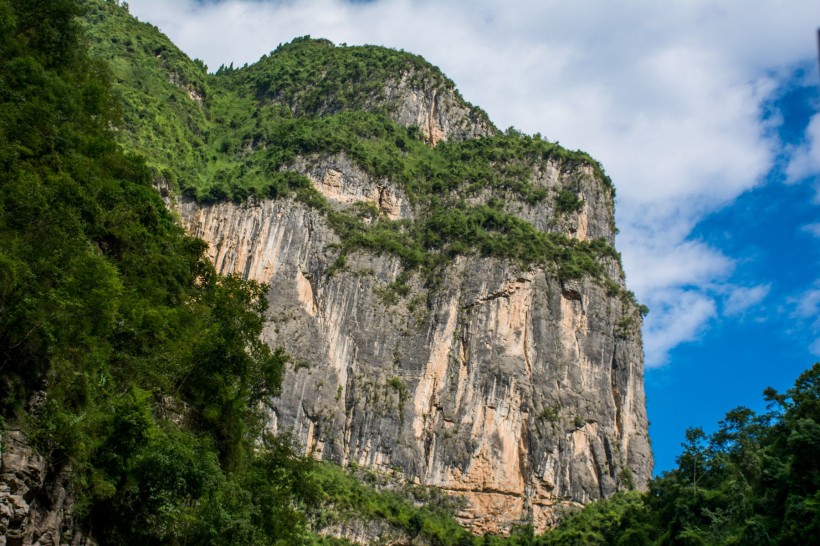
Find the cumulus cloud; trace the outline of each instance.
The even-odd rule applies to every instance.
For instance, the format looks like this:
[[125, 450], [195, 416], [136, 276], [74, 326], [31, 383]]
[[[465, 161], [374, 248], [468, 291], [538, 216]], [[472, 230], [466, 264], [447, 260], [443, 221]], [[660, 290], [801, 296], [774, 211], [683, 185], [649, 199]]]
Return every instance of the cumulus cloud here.
[[732, 270], [734, 266], [732, 261], [716, 250], [701, 242], [695, 241], [677, 241], [675, 237], [666, 237], [662, 234], [637, 234], [633, 232], [630, 239], [624, 239], [623, 261], [628, 272], [628, 285], [637, 293], [651, 297], [669, 287], [682, 287], [705, 286], [711, 283], [714, 279], [726, 277]]
[[799, 318], [815, 320], [816, 325], [820, 326], [820, 283], [815, 283], [815, 286], [801, 295], [796, 301], [795, 310], [795, 315]]
[[654, 299], [649, 300], [652, 310], [646, 319], [644, 326], [645, 337], [644, 344], [647, 366], [652, 367], [662, 366], [668, 362], [669, 351], [678, 345], [696, 339], [708, 320], [716, 316], [716, 307], [713, 299], [699, 292], [680, 289], [666, 289], [652, 294]]
[[[157, 25], [191, 56], [202, 58], [213, 69], [222, 64], [249, 64], [280, 44], [305, 33], [347, 44], [375, 43], [418, 53], [440, 68], [456, 82], [466, 99], [481, 106], [501, 128], [513, 125], [528, 133], [538, 132], [570, 148], [586, 150], [601, 161], [617, 186], [619, 241], [630, 286], [653, 309], [645, 331], [648, 365], [662, 364], [670, 348], [695, 337], [715, 312], [715, 302], [722, 296], [711, 288], [717, 283], [726, 283], [734, 261], [703, 242], [689, 240], [691, 231], [704, 216], [728, 204], [741, 193], [760, 184], [773, 165], [777, 143], [761, 117], [761, 107], [792, 67], [816, 55], [814, 33], [820, 13], [816, 0], [792, 0], [787, 8], [773, 0], [755, 2], [694, 0], [603, 2], [548, 0], [494, 1], [378, 0], [352, 3], [339, 0], [230, 0], [199, 2], [192, 0], [130, 0], [132, 13]], [[790, 178], [816, 171], [820, 162], [820, 116], [810, 125], [810, 144], [796, 152], [789, 168]]]

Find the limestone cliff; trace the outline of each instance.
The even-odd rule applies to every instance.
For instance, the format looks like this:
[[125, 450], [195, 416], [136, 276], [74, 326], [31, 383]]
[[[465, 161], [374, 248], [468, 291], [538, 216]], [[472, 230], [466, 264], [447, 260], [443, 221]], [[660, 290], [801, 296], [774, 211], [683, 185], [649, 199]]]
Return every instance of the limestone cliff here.
[[[86, 0], [83, 9], [96, 56], [110, 63], [111, 95], [103, 68], [77, 48], [84, 42], [70, 2], [43, 18], [23, 17], [26, 2], [8, 4], [2, 23], [11, 30], [9, 66], [25, 66], [35, 77], [6, 82], [10, 94], [30, 99], [43, 118], [29, 127], [32, 109], [11, 103], [7, 163], [12, 167], [4, 226], [3, 348], [0, 433], [0, 545], [116, 543], [201, 543], [298, 542], [303, 530], [296, 507], [311, 513], [316, 498], [302, 484], [311, 479], [283, 446], [255, 444], [259, 403], [272, 431], [291, 431], [309, 455], [364, 469], [394, 491], [441, 489], [409, 500], [443, 510], [442, 492], [460, 497], [461, 521], [475, 532], [504, 532], [513, 521], [532, 520], [540, 531], [567, 509], [625, 488], [644, 486], [651, 472], [642, 384], [640, 313], [626, 289], [614, 242], [612, 186], [592, 157], [513, 130], [500, 133], [483, 112], [464, 101], [444, 74], [418, 56], [374, 46], [339, 46], [305, 37], [281, 46], [252, 66], [207, 73], [203, 63], [191, 61], [152, 26], [137, 23], [118, 2]], [[358, 493], [347, 497], [350, 518], [318, 514], [313, 530], [367, 543], [376, 535], [391, 543], [432, 526], [417, 513], [381, 522], [378, 517], [399, 507], [356, 514]], [[190, 232], [206, 240], [217, 270], [269, 284], [264, 331], [259, 324], [257, 291], [212, 280], [199, 255], [204, 246], [184, 236], [149, 186], [151, 177]], [[292, 357], [278, 397], [263, 397], [277, 388], [283, 360], [256, 345], [260, 334], [272, 346], [283, 346]], [[122, 101], [122, 117], [106, 110], [114, 96]], [[61, 35], [59, 42], [39, 39], [38, 32]]]
[[45, 457], [38, 454], [19, 430], [0, 431], [0, 546], [91, 546], [95, 543], [87, 538], [75, 527], [74, 515], [75, 502], [69, 491], [70, 473], [67, 465], [56, 471]]
[[[188, 199], [175, 204], [188, 231], [208, 242], [217, 271], [270, 283], [269, 320], [264, 336], [271, 345], [284, 347], [294, 358], [279, 396], [270, 404], [270, 428], [275, 431], [291, 430], [307, 451], [318, 458], [400, 472], [409, 480], [439, 487], [468, 500], [460, 519], [475, 532], [502, 532], [513, 522], [532, 519], [539, 530], [550, 526], [567, 507], [583, 504], [630, 487], [644, 488], [652, 471], [644, 397], [640, 315], [634, 303], [612, 290], [625, 284], [618, 260], [603, 259], [609, 284], [590, 278], [563, 282], [549, 266], [525, 267], [495, 258], [463, 254], [431, 276], [416, 272], [402, 278], [406, 290], [392, 290], [404, 270], [398, 257], [361, 251], [348, 255], [345, 268], [336, 265], [340, 241], [323, 214], [293, 199], [200, 205]], [[549, 197], [533, 205], [508, 194], [504, 207], [544, 231], [558, 231], [580, 239], [614, 240], [613, 204], [610, 190], [591, 168], [546, 160], [531, 165], [535, 182]], [[361, 201], [370, 202], [389, 218], [413, 219], [414, 210], [399, 186], [386, 179], [374, 179], [343, 154], [299, 157], [289, 168], [308, 176], [318, 190], [341, 211]], [[555, 195], [570, 186], [584, 199], [579, 210], [563, 214], [555, 210]]]
[[[271, 284], [265, 340], [293, 356], [279, 397], [269, 402], [270, 429], [293, 432], [306, 451], [319, 458], [383, 470], [466, 497], [462, 521], [476, 531], [504, 531], [512, 522], [531, 519], [540, 531], [566, 509], [632, 487], [644, 488], [652, 471], [645, 410], [640, 312], [626, 290], [622, 268], [612, 248], [615, 233], [612, 187], [591, 157], [515, 131], [499, 132], [481, 110], [463, 101], [451, 80], [420, 56], [375, 46], [346, 46], [304, 37], [282, 45], [252, 65], [205, 74], [168, 43], [146, 56], [115, 44], [102, 32], [97, 48], [120, 68], [136, 62], [153, 86], [134, 86], [129, 72], [119, 78], [128, 124], [121, 141], [146, 157], [188, 232], [207, 241], [216, 270]], [[437, 229], [453, 228], [436, 242]]]

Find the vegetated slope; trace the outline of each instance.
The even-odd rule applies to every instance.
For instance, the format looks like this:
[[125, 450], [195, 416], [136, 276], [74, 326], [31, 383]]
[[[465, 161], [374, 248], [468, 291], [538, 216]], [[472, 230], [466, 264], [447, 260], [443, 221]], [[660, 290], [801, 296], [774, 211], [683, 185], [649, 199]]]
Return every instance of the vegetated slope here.
[[82, 22], [87, 35], [92, 56], [103, 56], [110, 72], [112, 88], [117, 96], [122, 123], [118, 126], [117, 137], [125, 148], [146, 158], [148, 166], [156, 170], [162, 167], [161, 177], [199, 178], [210, 158], [208, 154], [209, 131], [211, 126], [208, 111], [212, 96], [204, 63], [191, 60], [159, 32], [136, 20], [114, 2], [100, 1], [82, 2], [84, 11]]
[[[127, 148], [144, 155], [157, 176], [182, 193], [203, 202], [294, 195], [299, 199], [327, 213], [329, 204], [304, 177], [291, 172], [297, 158], [317, 154], [344, 154], [372, 177], [398, 183], [419, 213], [410, 226], [384, 218], [374, 223], [361, 220], [373, 211], [344, 214], [333, 210], [328, 220], [347, 245], [397, 253], [412, 267], [431, 260], [430, 252], [450, 254], [474, 250], [519, 260], [566, 264], [566, 277], [596, 271], [595, 258], [600, 255], [615, 256], [611, 241], [580, 243], [564, 236], [559, 222], [543, 233], [503, 208], [503, 200], [511, 193], [527, 203], [545, 202], [547, 209], [570, 212], [580, 206], [579, 186], [565, 188], [556, 196], [533, 184], [532, 162], [553, 160], [567, 166], [588, 164], [599, 173], [602, 183], [612, 186], [596, 162], [583, 152], [571, 152], [545, 140], [511, 131], [499, 134], [482, 111], [462, 101], [451, 81], [418, 56], [374, 46], [338, 47], [325, 40], [299, 39], [281, 46], [254, 65], [240, 69], [222, 68], [210, 77], [201, 61], [191, 61], [153, 27], [137, 21], [112, 2], [90, 1], [88, 21], [94, 54], [112, 64], [114, 87], [124, 102], [124, 128], [120, 139]], [[436, 89], [445, 103], [436, 108], [443, 119], [432, 124], [448, 140], [431, 149], [422, 121], [408, 114], [414, 101], [417, 117], [431, 108], [422, 95]], [[470, 204], [469, 197], [481, 195], [477, 204]], [[464, 140], [476, 134], [490, 138]]]
[[285, 358], [259, 341], [265, 294], [256, 283], [218, 276], [203, 254], [203, 243], [184, 234], [152, 187], [152, 174], [139, 157], [123, 152], [110, 129], [118, 123], [105, 65], [88, 58], [76, 16], [82, 14], [74, 1], [29, 2], [0, 0], [0, 411], [2, 459], [0, 470], [0, 533], [7, 544], [81, 542], [89, 535], [104, 544], [272, 543], [279, 539], [296, 544], [306, 535], [300, 503], [314, 498], [304, 465], [281, 440], [261, 438], [257, 402], [277, 391]]
[[[476, 531], [503, 531], [516, 521], [533, 519], [541, 529], [555, 521], [566, 508], [632, 487], [643, 487], [651, 473], [642, 380], [639, 308], [626, 288], [614, 240], [613, 188], [598, 164], [587, 155], [513, 130], [497, 131], [482, 112], [465, 103], [441, 72], [415, 56], [378, 47], [349, 47], [303, 38], [281, 46], [253, 66], [221, 69], [211, 77], [177, 51], [152, 26], [135, 23], [115, 3], [89, 2], [95, 54], [127, 73], [137, 67], [148, 84], [132, 86], [125, 74], [115, 78], [131, 124], [123, 129], [122, 143], [147, 155], [155, 180], [190, 232], [205, 239], [218, 270], [271, 284], [264, 339], [273, 346], [283, 345], [295, 358], [284, 374], [284, 395], [271, 400], [270, 427], [293, 429], [298, 444], [322, 458], [389, 471], [466, 497], [460, 520]], [[174, 157], [177, 134], [161, 120], [186, 123], [198, 139], [195, 152]], [[118, 37], [116, 28], [127, 28], [127, 42]]]

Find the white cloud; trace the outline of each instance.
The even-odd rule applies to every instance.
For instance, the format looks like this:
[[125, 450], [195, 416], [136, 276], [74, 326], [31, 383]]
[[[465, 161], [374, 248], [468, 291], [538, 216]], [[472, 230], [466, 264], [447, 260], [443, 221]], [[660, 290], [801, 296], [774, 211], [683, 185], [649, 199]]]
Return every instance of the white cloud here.
[[810, 344], [809, 349], [812, 354], [816, 356], [820, 356], [820, 337]]
[[820, 175], [820, 114], [816, 114], [810, 121], [805, 133], [803, 144], [795, 150], [790, 159], [786, 172], [788, 182], [797, 182], [810, 176], [816, 176]]
[[667, 289], [653, 293], [654, 299], [648, 300], [651, 310], [645, 321], [644, 328], [645, 335], [644, 344], [647, 366], [651, 368], [661, 366], [667, 363], [669, 351], [678, 345], [696, 339], [708, 320], [716, 316], [715, 304], [712, 298], [698, 292], [679, 289]]
[[628, 275], [628, 284], [636, 293], [650, 296], [656, 292], [660, 292], [669, 287], [682, 287], [705, 286], [715, 279], [724, 277], [730, 273], [734, 263], [719, 252], [703, 243], [695, 241], [684, 241], [676, 242], [676, 237], [666, 237], [662, 234], [642, 235], [641, 239], [624, 239], [625, 246], [622, 256]]
[[812, 287], [797, 297], [790, 300], [794, 307], [793, 317], [798, 321], [804, 321], [809, 323], [809, 327], [815, 338], [808, 348], [814, 355], [820, 356], [820, 280], [814, 282]]
[[816, 237], [820, 237], [820, 223], [813, 223], [802, 226], [802, 230], [807, 232]]
[[795, 315], [800, 318], [809, 319], [814, 319], [819, 327], [820, 325], [820, 287], [815, 287], [807, 291], [797, 298], [795, 308]]
[[[816, 56], [815, 27], [820, 16], [817, 0], [792, 0], [786, 10], [779, 1], [689, 0], [607, 2], [546, 0], [492, 1], [379, 0], [352, 4], [340, 0], [270, 1], [229, 0], [201, 3], [190, 0], [130, 0], [132, 13], [159, 26], [185, 51], [212, 66], [249, 63], [295, 36], [308, 34], [350, 44], [376, 43], [421, 54], [455, 81], [466, 99], [483, 107], [501, 128], [512, 125], [529, 133], [539, 132], [571, 148], [584, 149], [602, 162], [618, 188], [619, 249], [623, 252], [630, 287], [653, 309], [646, 327], [647, 363], [654, 366], [665, 361], [668, 349], [695, 336], [715, 313], [716, 283], [725, 285], [734, 261], [706, 243], [690, 240], [690, 232], [705, 215], [728, 204], [741, 193], [761, 183], [773, 164], [777, 144], [760, 116], [761, 105], [794, 65]], [[811, 146], [796, 152], [788, 172], [797, 177], [819, 168], [820, 116], [810, 125]]]
[[750, 287], [744, 287], [738, 286], [729, 288], [728, 295], [724, 301], [723, 306], [723, 313], [727, 316], [736, 316], [741, 314], [753, 306], [758, 304], [763, 301], [770, 291], [771, 285], [766, 284]]

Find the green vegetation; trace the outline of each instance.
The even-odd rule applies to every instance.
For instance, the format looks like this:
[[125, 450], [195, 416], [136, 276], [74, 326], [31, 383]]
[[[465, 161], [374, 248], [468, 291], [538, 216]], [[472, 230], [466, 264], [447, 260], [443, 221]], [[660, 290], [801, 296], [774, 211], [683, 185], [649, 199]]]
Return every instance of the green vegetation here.
[[139, 22], [116, 2], [109, 0], [81, 0], [84, 12], [81, 21], [88, 36], [92, 57], [103, 58], [106, 62], [121, 116], [117, 138], [127, 150], [145, 157], [155, 176], [164, 177], [168, 183], [194, 183], [188, 180], [198, 179], [209, 160], [208, 150], [212, 123], [208, 115], [208, 107], [212, 99], [206, 68], [201, 61], [192, 61], [154, 27]]
[[628, 492], [594, 504], [566, 520], [557, 530], [532, 539], [531, 545], [661, 545], [684, 544], [713, 545], [736, 544], [762, 545], [815, 543], [820, 529], [820, 364], [816, 364], [798, 378], [793, 388], [781, 395], [769, 387], [764, 393], [770, 410], [760, 416], [742, 406], [729, 412], [714, 434], [706, 435], [699, 429], [690, 429], [677, 468], [654, 480], [647, 494]]
[[407, 386], [401, 378], [397, 376], [393, 376], [388, 380], [388, 384], [397, 394], [399, 399], [398, 408], [401, 422], [403, 423], [404, 415], [404, 408], [409, 395]]
[[568, 190], [560, 190], [556, 198], [556, 210], [561, 213], [571, 213], [580, 211], [583, 207], [583, 199], [574, 193]]
[[[341, 268], [346, 253], [361, 248], [400, 256], [406, 267], [432, 270], [456, 254], [475, 252], [515, 260], [525, 266], [538, 262], [553, 267], [565, 278], [602, 274], [600, 258], [618, 256], [605, 242], [581, 243], [557, 233], [544, 234], [503, 209], [510, 195], [530, 205], [548, 198], [548, 191], [534, 183], [533, 166], [551, 160], [568, 169], [591, 164], [601, 184], [613, 188], [598, 163], [583, 152], [571, 152], [538, 136], [530, 137], [512, 129], [486, 138], [441, 143], [434, 148], [424, 142], [417, 127], [401, 127], [388, 116], [396, 107], [395, 100], [385, 96], [385, 83], [405, 78], [403, 85], [456, 93], [453, 83], [419, 56], [375, 46], [348, 47], [303, 37], [281, 46], [250, 67], [223, 67], [210, 76], [201, 62], [190, 60], [154, 27], [138, 22], [113, 1], [86, 0], [89, 12], [86, 18], [94, 55], [112, 65], [113, 85], [123, 104], [124, 128], [119, 137], [126, 149], [143, 155], [155, 178], [162, 179], [181, 192], [202, 202], [290, 196], [322, 211], [343, 242]], [[304, 176], [289, 171], [297, 157], [309, 158], [314, 154], [343, 154], [375, 179], [388, 179], [402, 190], [415, 209], [415, 221], [394, 221], [379, 216], [379, 211], [340, 211], [331, 206]], [[467, 104], [470, 120], [492, 127], [485, 113]], [[560, 192], [556, 207], [567, 206]]]
[[553, 423], [557, 422], [559, 418], [561, 410], [561, 406], [558, 404], [554, 404], [543, 409], [540, 415], [541, 418]]
[[368, 470], [357, 470], [347, 472], [332, 464], [319, 464], [314, 467], [314, 477], [325, 501], [310, 511], [310, 520], [315, 526], [324, 527], [351, 521], [371, 522], [376, 521], [386, 522], [400, 534], [404, 534], [414, 539], [425, 539], [430, 543], [444, 546], [470, 544], [473, 537], [456, 523], [453, 514], [457, 507], [456, 500], [435, 489], [411, 485], [395, 486], [395, 480]]
[[79, 522], [104, 544], [297, 544], [305, 534], [303, 507], [314, 500], [307, 463], [294, 456], [286, 440], [262, 436], [258, 402], [277, 391], [286, 357], [260, 342], [265, 287], [235, 278], [218, 277], [204, 255], [204, 244], [183, 234], [152, 187], [152, 174], [141, 158], [122, 152], [110, 128], [120, 122], [106, 67], [86, 56], [77, 3], [67, 0], [31, 3], [18, 0], [0, 0], [0, 283], [0, 413], [4, 424], [23, 428], [58, 473], [62, 465], [70, 464]]
[[[446, 89], [455, 90], [454, 84], [420, 56], [376, 46], [336, 46], [326, 39], [314, 40], [306, 36], [280, 46], [252, 66], [237, 70], [232, 67], [220, 67], [216, 74], [229, 78], [234, 86], [241, 87], [246, 95], [254, 96], [261, 101], [271, 101], [286, 105], [296, 116], [317, 116], [330, 114], [345, 110], [371, 110], [375, 108], [385, 114], [392, 106], [385, 92], [385, 82], [396, 82], [405, 75], [406, 83], [414, 87], [440, 92]], [[472, 106], [472, 117], [490, 125], [485, 113]]]

